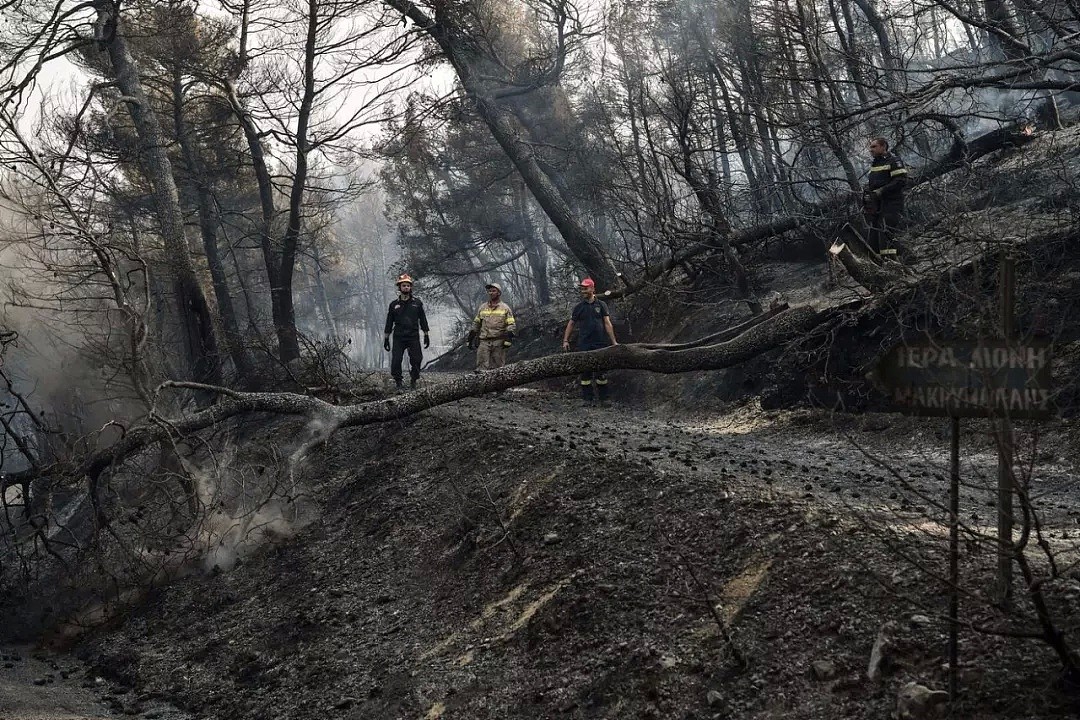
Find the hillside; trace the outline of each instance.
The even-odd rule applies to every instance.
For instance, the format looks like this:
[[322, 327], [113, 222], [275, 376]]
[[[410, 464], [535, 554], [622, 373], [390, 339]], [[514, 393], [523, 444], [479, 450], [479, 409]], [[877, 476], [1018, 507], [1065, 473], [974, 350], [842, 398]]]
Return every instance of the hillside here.
[[[934, 508], [945, 492], [940, 425], [870, 416], [859, 421], [806, 414], [744, 413], [738, 418], [672, 416], [624, 409], [583, 411], [561, 394], [517, 389], [501, 397], [467, 401], [397, 425], [338, 433], [301, 471], [317, 510], [311, 523], [292, 539], [257, 552], [228, 573], [209, 572], [175, 582], [107, 630], [91, 633], [77, 650], [97, 671], [128, 682], [142, 699], [167, 698], [203, 718], [507, 718], [597, 717], [882, 718], [892, 711], [899, 687], [910, 681], [943, 688], [944, 598], [935, 577], [944, 562], [941, 544], [923, 530], [941, 518]], [[963, 718], [1072, 717], [1049, 651], [1033, 640], [1021, 644], [966, 631], [962, 635]], [[1075, 455], [1063, 450], [1040, 470], [1049, 541], [1072, 554], [1069, 530], [1078, 521]], [[964, 514], [983, 515], [989, 490], [977, 478], [994, 464], [981, 432], [974, 424], [966, 435]], [[963, 565], [975, 594], [964, 605], [971, 617], [990, 618], [978, 591], [993, 554], [977, 546], [966, 549]], [[1080, 575], [1053, 586], [1075, 638], [1080, 631]], [[880, 680], [866, 679], [874, 640], [887, 621], [898, 626]], [[898, 532], [906, 540], [903, 557], [888, 548]], [[874, 464], [856, 446], [885, 460], [887, 467]]]

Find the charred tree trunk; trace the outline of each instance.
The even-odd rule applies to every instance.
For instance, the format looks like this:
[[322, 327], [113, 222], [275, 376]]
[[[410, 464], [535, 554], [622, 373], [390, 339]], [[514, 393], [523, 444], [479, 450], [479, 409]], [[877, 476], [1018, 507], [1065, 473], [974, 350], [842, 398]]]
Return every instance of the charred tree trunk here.
[[174, 67], [172, 89], [173, 93], [174, 129], [186, 167], [189, 184], [196, 198], [201, 236], [228, 351], [238, 374], [245, 384], [253, 379], [254, 371], [243, 340], [219, 249], [217, 236], [218, 218], [213, 206], [209, 189], [204, 179], [205, 172], [193, 146], [189, 131], [183, 117], [183, 93], [182, 77], [179, 67]]
[[835, 29], [840, 43], [846, 67], [859, 103], [865, 105], [869, 103], [870, 99], [866, 91], [866, 84], [863, 69], [860, 63], [859, 46], [852, 15], [851, 6], [851, 0], [839, 0], [839, 9], [837, 5], [837, 0], [829, 0], [830, 11]]
[[[259, 228], [259, 242], [271, 295], [271, 318], [278, 338], [282, 333], [281, 329], [288, 321], [280, 299], [283, 295], [280, 280], [280, 254], [273, 237], [274, 222], [276, 213], [273, 184], [266, 161], [266, 155], [262, 143], [262, 137], [250, 114], [243, 105], [232, 81], [227, 78], [221, 82], [230, 106], [244, 133], [258, 189], [261, 212], [261, 220]], [[279, 346], [279, 359], [282, 354]]]
[[563, 237], [572, 253], [597, 282], [598, 288], [614, 288], [616, 280], [616, 273], [599, 240], [592, 235], [572, 210], [553, 180], [544, 172], [529, 146], [518, 140], [530, 134], [511, 110], [500, 103], [491, 85], [478, 70], [486, 64], [475, 45], [469, 43], [449, 15], [451, 9], [441, 3], [436, 6], [434, 21], [409, 0], [386, 0], [389, 5], [412, 21], [435, 41], [451, 63], [465, 92], [474, 102], [479, 115], [519, 173], [539, 204]]
[[[828, 116], [843, 107], [842, 92], [837, 89], [824, 60], [821, 56], [814, 40], [808, 33], [817, 32], [817, 28], [811, 26], [812, 21], [802, 0], [796, 0], [795, 5], [802, 37], [808, 60], [814, 71], [811, 75], [817, 102], [813, 102], [820, 130], [825, 143], [832, 153], [843, 170], [849, 186], [853, 192], [858, 193], [862, 187], [858, 175], [843, 146], [841, 139], [834, 130]], [[833, 107], [826, 109], [827, 100]]]
[[334, 338], [339, 337], [339, 332], [332, 308], [331, 308], [323, 277], [321, 254], [317, 250], [313, 253], [312, 260], [313, 286], [315, 294], [315, 299], [318, 309], [322, 315], [330, 336]]
[[156, 114], [143, 88], [138, 68], [120, 28], [118, 5], [110, 0], [97, 0], [94, 5], [97, 13], [97, 38], [108, 54], [116, 83], [122, 93], [139, 140], [141, 159], [150, 183], [162, 234], [166, 263], [171, 272], [170, 289], [178, 310], [178, 317], [182, 325], [185, 352], [195, 377], [220, 383], [220, 366], [216, 336], [210, 310], [198, 279], [185, 234], [183, 216], [172, 166], [167, 151], [167, 142]]
[[723, 114], [720, 109], [715, 77], [710, 73], [708, 78], [709, 84], [709, 101], [711, 113], [711, 128], [713, 139], [713, 147], [714, 167], [716, 158], [720, 161], [721, 180], [723, 185], [725, 201], [730, 208], [733, 204], [731, 194], [732, 180], [730, 160], [727, 150], [727, 134], [722, 120]]
[[734, 277], [739, 296], [746, 301], [753, 313], [761, 313], [762, 307], [753, 295], [749, 274], [730, 241], [731, 227], [724, 210], [713, 176], [702, 172], [695, 162], [691, 135], [698, 135], [693, 125], [694, 88], [690, 86], [680, 86], [671, 78], [671, 100], [676, 117], [675, 136], [681, 152], [681, 167], [675, 168], [691, 188], [702, 210], [709, 219], [709, 240], [714, 243], [721, 252]]
[[297, 118], [295, 164], [289, 199], [288, 221], [282, 243], [278, 276], [278, 287], [271, 291], [278, 293], [277, 304], [281, 317], [274, 320], [278, 336], [280, 358], [284, 364], [299, 359], [300, 353], [292, 291], [296, 260], [302, 224], [303, 204], [308, 179], [309, 128], [315, 95], [315, 65], [316, 45], [320, 28], [318, 0], [308, 0], [308, 23], [304, 49], [303, 92]]
[[[994, 52], [994, 60], [1019, 60], [1029, 55], [1033, 51], [1020, 39], [1022, 34], [1007, 0], [983, 0], [989, 43]], [[1034, 108], [1033, 114], [1040, 126], [1052, 129], [1058, 129], [1062, 127], [1060, 115], [1054, 94], [1048, 91], [1041, 91], [1038, 95], [1042, 98]]]
[[896, 93], [900, 88], [900, 77], [902, 69], [902, 63], [894, 48], [886, 22], [877, 9], [872, 0], [852, 0], [861, 10], [877, 39], [885, 70], [884, 76], [886, 88], [890, 93]]

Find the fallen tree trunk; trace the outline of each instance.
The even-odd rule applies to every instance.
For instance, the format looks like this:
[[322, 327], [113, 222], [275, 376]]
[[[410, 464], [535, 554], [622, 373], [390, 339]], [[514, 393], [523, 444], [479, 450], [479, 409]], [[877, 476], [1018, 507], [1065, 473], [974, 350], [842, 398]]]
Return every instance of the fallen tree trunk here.
[[[939, 284], [950, 286], [977, 266], [991, 266], [1000, 247], [992, 253], [978, 252], [931, 276], [913, 277], [901, 268], [881, 267], [852, 253], [847, 269], [870, 289], [878, 291], [874, 296], [820, 309], [807, 305], [777, 309], [708, 338], [674, 346], [620, 345], [594, 351], [567, 353], [519, 362], [494, 371], [460, 377], [447, 383], [387, 399], [349, 405], [335, 405], [310, 396], [287, 393], [252, 393], [194, 383], [168, 382], [164, 388], [184, 388], [216, 392], [224, 398], [217, 405], [171, 421], [156, 417], [131, 429], [118, 442], [64, 467], [49, 466], [37, 469], [37, 475], [64, 473], [91, 479], [92, 485], [103, 471], [124, 458], [163, 439], [181, 437], [244, 413], [264, 412], [308, 416], [324, 437], [342, 427], [367, 425], [401, 418], [447, 403], [550, 378], [571, 376], [594, 371], [632, 369], [668, 374], [729, 368], [801, 339], [844, 314], [863, 309], [862, 315], [884, 312], [903, 328], [898, 309], [903, 306], [903, 316], [910, 318], [924, 312], [937, 295], [931, 289]], [[1072, 230], [1067, 217], [1016, 243], [1014, 249], [1058, 238]]]
[[[686, 261], [710, 251], [723, 251], [722, 245], [712, 240], [703, 240], [692, 245], [663, 262], [648, 266], [631, 281], [622, 272], [617, 275], [624, 285], [621, 289], [608, 290], [603, 293], [604, 299], [617, 299], [638, 291]], [[801, 216], [784, 218], [773, 222], [734, 232], [730, 238], [730, 246], [739, 247], [774, 237], [797, 228], [813, 219], [820, 219], [820, 217]]]
[[785, 303], [752, 317], [743, 323], [713, 334], [685, 343], [644, 343], [637, 346], [649, 350], [683, 350], [726, 341], [733, 338], [757, 325], [762, 323], [789, 309], [789, 305]]
[[592, 371], [634, 369], [667, 374], [728, 368], [798, 339], [826, 320], [852, 305], [820, 309], [809, 306], [794, 307], [778, 313], [719, 343], [678, 349], [652, 349], [636, 345], [618, 345], [595, 351], [566, 353], [517, 363], [489, 372], [462, 377], [440, 385], [378, 401], [338, 406], [313, 397], [289, 393], [240, 392], [196, 383], [172, 382], [164, 384], [162, 388], [181, 388], [217, 392], [224, 398], [213, 407], [179, 418], [168, 420], [157, 418], [129, 430], [121, 440], [83, 459], [73, 474], [90, 478], [92, 485], [101, 473], [130, 455], [166, 438], [174, 438], [207, 428], [240, 414], [264, 412], [307, 416], [323, 438], [340, 428], [378, 423], [401, 418], [447, 403], [550, 378], [570, 376]]
[[922, 168], [912, 176], [911, 185], [923, 184], [969, 164], [982, 157], [996, 151], [1012, 147], [1020, 147], [1029, 143], [1036, 137], [1027, 121], [1022, 121], [1009, 124], [979, 136], [967, 142], [957, 140], [947, 154]]

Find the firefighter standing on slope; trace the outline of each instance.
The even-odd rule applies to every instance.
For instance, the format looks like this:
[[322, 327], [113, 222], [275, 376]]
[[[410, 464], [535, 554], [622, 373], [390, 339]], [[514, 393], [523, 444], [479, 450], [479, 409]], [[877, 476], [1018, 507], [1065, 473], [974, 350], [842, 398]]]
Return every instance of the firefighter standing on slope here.
[[[596, 298], [594, 281], [590, 278], [584, 278], [579, 287], [582, 299], [573, 309], [570, 320], [565, 328], [562, 346], [563, 350], [569, 350], [572, 331], [576, 328], [578, 332], [577, 341], [577, 350], [584, 351], [600, 349], [612, 345], [618, 345], [607, 306], [604, 302]], [[591, 406], [594, 402], [594, 386], [597, 400], [603, 405], [608, 405], [608, 381], [603, 371], [581, 373], [580, 380], [583, 401], [586, 406]]]
[[889, 150], [888, 142], [882, 136], [871, 139], [869, 150], [872, 157], [868, 180], [864, 195], [864, 214], [870, 229], [868, 241], [872, 249], [886, 259], [897, 260], [897, 250], [894, 240], [895, 234], [899, 228], [904, 209], [904, 192], [908, 171], [902, 160]]
[[501, 300], [501, 286], [497, 283], [490, 283], [485, 286], [490, 300], [480, 307], [473, 322], [473, 326], [468, 338], [469, 346], [477, 348], [476, 363], [476, 371], [492, 370], [505, 366], [507, 352], [515, 336], [515, 319], [509, 306]]
[[423, 332], [423, 348], [428, 348], [430, 344], [428, 323], [422, 301], [412, 295], [413, 280], [408, 274], [401, 274], [395, 282], [400, 296], [390, 303], [384, 330], [384, 350], [392, 352], [391, 373], [398, 391], [403, 390], [403, 373], [402, 364], [404, 352], [408, 351], [410, 364], [410, 387], [415, 388], [420, 375], [422, 356], [420, 333]]

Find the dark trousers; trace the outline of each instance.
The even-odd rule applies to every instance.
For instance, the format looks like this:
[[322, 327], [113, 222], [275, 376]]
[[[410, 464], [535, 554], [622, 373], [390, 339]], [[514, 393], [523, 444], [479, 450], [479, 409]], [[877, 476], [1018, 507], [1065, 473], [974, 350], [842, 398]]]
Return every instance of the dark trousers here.
[[608, 381], [604, 372], [600, 371], [596, 372], [585, 372], [580, 375], [580, 383], [583, 399], [588, 400], [592, 400], [595, 387], [596, 397], [601, 401], [607, 400], [608, 390]]
[[867, 240], [871, 248], [880, 255], [892, 259], [896, 259], [897, 251], [894, 239], [895, 235], [900, 228], [902, 207], [884, 205], [876, 212], [868, 213], [866, 217], [869, 228]]
[[392, 340], [391, 374], [396, 383], [401, 383], [403, 376], [403, 370], [402, 366], [404, 353], [408, 350], [410, 365], [410, 376], [412, 380], [417, 380], [420, 376], [420, 371], [422, 359], [422, 350], [420, 337], [402, 338], [394, 336]]

